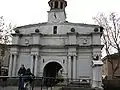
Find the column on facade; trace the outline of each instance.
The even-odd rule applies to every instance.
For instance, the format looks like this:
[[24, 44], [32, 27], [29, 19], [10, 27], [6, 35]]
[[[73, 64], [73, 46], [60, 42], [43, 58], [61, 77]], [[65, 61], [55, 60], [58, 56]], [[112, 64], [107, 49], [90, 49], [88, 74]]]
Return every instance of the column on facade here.
[[93, 68], [93, 82], [92, 86], [93, 88], [96, 87], [101, 88], [102, 82], [102, 69], [101, 68], [103, 67], [99, 66], [97, 66]]
[[68, 56], [68, 78], [72, 79], [71, 78], [71, 56]]
[[98, 67], [93, 68], [93, 86], [95, 87], [98, 86], [96, 87], [101, 87], [102, 77], [101, 67], [97, 66]]
[[76, 56], [73, 56], [73, 79], [76, 79]]
[[38, 55], [36, 55], [35, 58], [35, 63], [34, 67], [35, 65], [34, 71], [34, 75], [37, 76], [37, 68], [38, 64], [37, 66], [38, 60]]
[[12, 72], [12, 53], [10, 56], [9, 67], [8, 77], [9, 76], [11, 76]]
[[93, 88], [97, 87], [98, 88], [103, 88], [101, 87], [102, 85], [102, 68], [103, 62], [101, 60], [95, 61], [93, 59], [93, 66], [92, 64], [93, 72], [93, 77], [92, 86]]
[[17, 62], [16, 64], [17, 60], [17, 56], [18, 55], [14, 54], [13, 63], [13, 67], [12, 76], [15, 76], [16, 74], [16, 66]]
[[53, 8], [55, 8], [55, 2], [53, 2]]
[[60, 8], [61, 4], [60, 6], [61, 2], [59, 0], [58, 4], [58, 8]]
[[31, 62], [30, 60], [31, 64], [30, 66], [32, 67], [30, 67], [31, 69], [32, 74], [33, 72], [33, 55], [31, 55]]

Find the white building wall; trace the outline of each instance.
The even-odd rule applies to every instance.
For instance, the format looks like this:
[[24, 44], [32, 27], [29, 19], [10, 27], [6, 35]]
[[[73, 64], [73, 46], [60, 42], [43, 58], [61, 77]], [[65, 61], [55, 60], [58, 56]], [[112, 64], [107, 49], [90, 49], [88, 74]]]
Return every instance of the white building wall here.
[[26, 43], [26, 39], [30, 45], [31, 44], [33, 43], [32, 37], [28, 36], [24, 36], [20, 38], [20, 44], [18, 45], [26, 45], [25, 41]]
[[65, 45], [65, 39], [66, 37], [52, 36], [45, 36], [41, 37], [41, 39], [40, 44], [43, 45]]
[[91, 61], [91, 59], [90, 61], [91, 55], [90, 54], [82, 53], [78, 55], [77, 66], [77, 75], [79, 79], [81, 75], [82, 76], [86, 76], [91, 77], [92, 75]]
[[24, 64], [26, 68], [30, 68], [31, 62], [30, 64], [31, 57], [30, 59], [30, 54], [20, 53], [18, 57], [17, 64], [17, 71], [18, 71], [22, 63], [23, 64]]
[[91, 45], [92, 44], [91, 40], [91, 36], [83, 36], [81, 35], [77, 37], [77, 44], [86, 46], [87, 45]]
[[41, 25], [37, 24], [40, 26], [32, 26], [34, 27], [27, 26], [29, 27], [19, 29], [20, 33], [23, 34], [28, 34], [35, 33], [35, 30], [38, 29], [40, 30], [40, 33], [45, 34], [53, 34], [53, 27], [56, 26], [57, 26], [58, 35], [59, 34], [65, 34], [69, 32], [71, 32], [71, 28], [75, 28], [75, 32], [78, 32], [80, 34], [88, 34], [94, 31], [94, 27], [86, 26], [82, 26], [78, 24], [79, 25], [73, 24], [63, 24], [65, 23], [57, 24], [53, 25], [53, 24], [46, 23], [45, 25], [43, 24], [44, 25], [39, 24]]

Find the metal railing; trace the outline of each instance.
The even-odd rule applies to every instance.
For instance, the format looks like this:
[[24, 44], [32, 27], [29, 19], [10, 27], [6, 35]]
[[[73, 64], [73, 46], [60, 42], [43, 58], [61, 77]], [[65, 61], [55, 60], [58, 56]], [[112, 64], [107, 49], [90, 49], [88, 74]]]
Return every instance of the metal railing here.
[[[31, 86], [31, 90], [35, 90], [33, 89], [37, 90], [35, 88], [39, 88], [38, 90], [48, 90], [49, 87], [51, 90], [53, 90], [53, 87], [57, 87], [61, 88], [68, 87], [90, 87], [91, 80], [89, 79], [79, 79], [63, 78], [47, 77], [31, 77], [32, 81]], [[18, 88], [15, 90], [19, 90], [20, 78], [23, 78], [23, 80], [27, 79], [30, 77], [22, 76], [23, 77], [16, 76], [12, 77], [14, 76], [11, 77], [7, 76], [0, 76], [0, 90], [8, 90], [5, 88], [10, 87], [14, 87]]]

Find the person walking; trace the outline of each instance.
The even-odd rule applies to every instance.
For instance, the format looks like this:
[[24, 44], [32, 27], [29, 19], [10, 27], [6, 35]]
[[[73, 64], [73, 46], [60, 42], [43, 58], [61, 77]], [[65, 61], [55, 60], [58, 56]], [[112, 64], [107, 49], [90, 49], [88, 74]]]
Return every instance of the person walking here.
[[23, 76], [26, 72], [26, 67], [25, 69], [24, 64], [22, 64], [18, 72], [18, 75], [22, 75]]
[[31, 73], [31, 69], [29, 67], [26, 71], [24, 81], [25, 83], [28, 82], [27, 85], [29, 83], [32, 88], [32, 90], [33, 90], [34, 86], [34, 84], [32, 83], [34, 79], [34, 75], [35, 74]]
[[22, 64], [18, 72], [19, 80], [19, 85], [18, 90], [24, 90], [24, 77], [22, 76], [24, 76], [26, 72], [26, 67], [25, 69], [24, 64]]

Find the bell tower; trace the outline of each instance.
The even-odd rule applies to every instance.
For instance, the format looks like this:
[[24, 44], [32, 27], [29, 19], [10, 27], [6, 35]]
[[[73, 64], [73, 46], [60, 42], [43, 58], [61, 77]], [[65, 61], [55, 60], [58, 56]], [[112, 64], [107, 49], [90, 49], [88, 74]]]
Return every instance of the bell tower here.
[[64, 0], [50, 0], [48, 3], [50, 7], [50, 11], [48, 11], [48, 22], [51, 23], [60, 23], [65, 21], [66, 20], [66, 16], [65, 9], [67, 5], [67, 2]]

